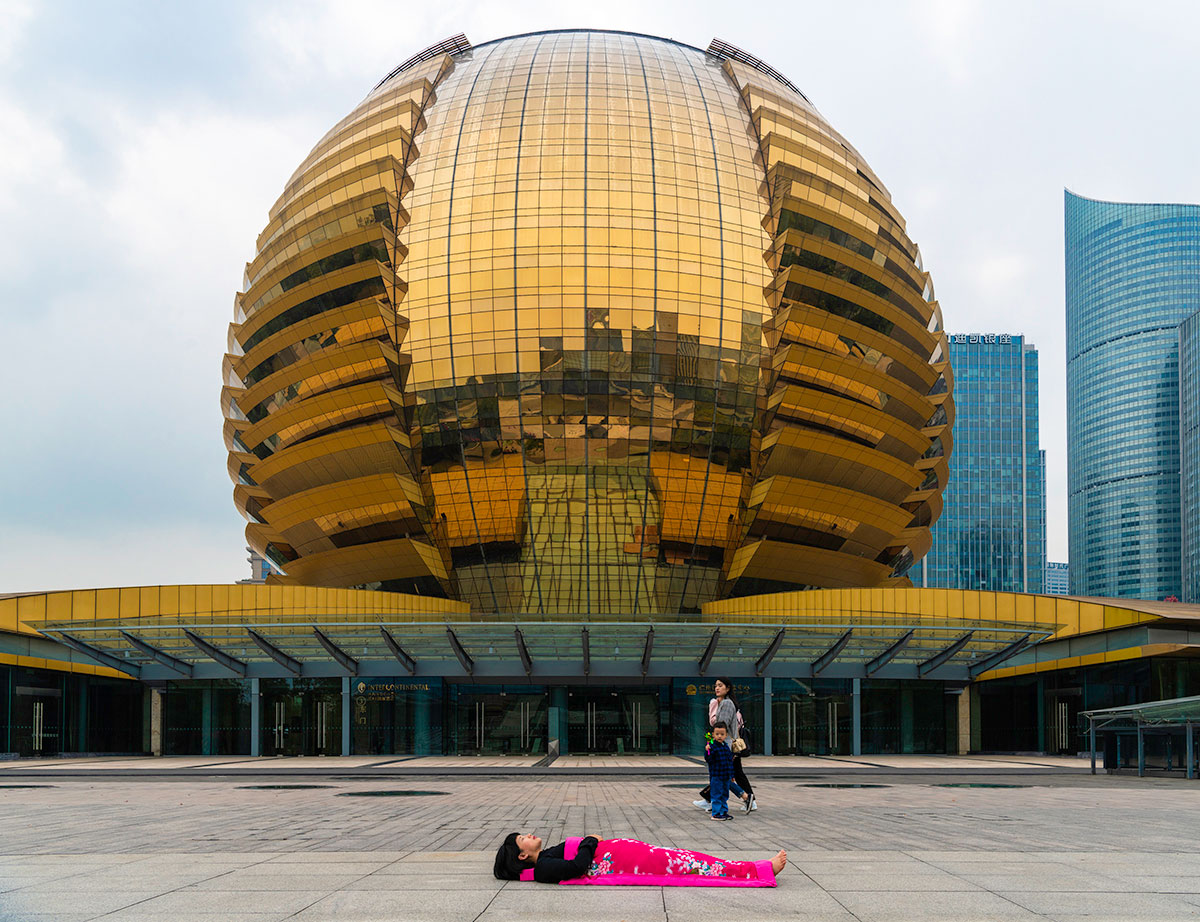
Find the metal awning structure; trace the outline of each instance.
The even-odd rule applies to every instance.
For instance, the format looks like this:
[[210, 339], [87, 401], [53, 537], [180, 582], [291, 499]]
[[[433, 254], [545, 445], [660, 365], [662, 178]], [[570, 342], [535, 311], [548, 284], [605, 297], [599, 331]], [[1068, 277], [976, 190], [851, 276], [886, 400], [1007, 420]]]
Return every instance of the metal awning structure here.
[[1091, 773], [1096, 774], [1096, 731], [1135, 730], [1137, 737], [1139, 777], [1145, 774], [1145, 760], [1144, 737], [1147, 731], [1181, 730], [1185, 733], [1187, 778], [1195, 778], [1194, 741], [1194, 728], [1200, 725], [1200, 695], [1079, 712], [1089, 723], [1089, 738], [1091, 758]]
[[968, 622], [959, 619], [799, 620], [750, 623], [699, 615], [647, 616], [613, 614], [580, 619], [550, 615], [470, 615], [459, 620], [436, 614], [409, 617], [355, 615], [289, 619], [286, 613], [274, 613], [268, 618], [249, 620], [242, 616], [195, 618], [159, 616], [100, 621], [41, 622], [35, 625], [44, 636], [25, 643], [25, 655], [85, 658], [148, 681], [227, 678], [360, 677], [414, 675], [481, 682], [640, 681], [703, 675], [711, 671], [741, 677], [920, 679], [966, 683], [982, 671], [1055, 632], [1055, 624]]

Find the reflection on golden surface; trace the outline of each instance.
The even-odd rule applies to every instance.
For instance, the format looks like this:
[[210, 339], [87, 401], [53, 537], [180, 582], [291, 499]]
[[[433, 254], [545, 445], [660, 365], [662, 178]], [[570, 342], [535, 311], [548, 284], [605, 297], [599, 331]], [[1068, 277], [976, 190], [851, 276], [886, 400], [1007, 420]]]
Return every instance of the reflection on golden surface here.
[[[950, 393], [929, 394], [940, 373], [941, 320], [918, 255], [885, 191], [857, 155], [797, 92], [750, 66], [672, 42], [627, 34], [577, 31], [525, 35], [423, 60], [390, 77], [321, 141], [293, 176], [259, 241], [233, 328], [226, 407], [231, 473], [256, 490], [239, 500], [251, 520], [290, 523], [281, 531], [250, 530], [293, 580], [448, 594], [486, 611], [696, 611], [706, 600], [782, 586], [878, 584], [911, 561], [917, 540], [898, 545], [911, 519], [925, 529], [937, 514], [913, 489], [925, 476], [915, 467], [937, 437], [948, 452], [950, 414], [927, 426]], [[410, 486], [402, 503], [371, 478], [388, 471]]]

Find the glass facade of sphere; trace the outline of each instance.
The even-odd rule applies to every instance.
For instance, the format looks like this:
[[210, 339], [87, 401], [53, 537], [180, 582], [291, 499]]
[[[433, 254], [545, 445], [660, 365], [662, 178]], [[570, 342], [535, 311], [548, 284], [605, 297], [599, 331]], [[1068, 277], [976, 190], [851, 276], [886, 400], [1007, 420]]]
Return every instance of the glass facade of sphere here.
[[1071, 594], [1127, 598], [1161, 599], [1181, 594], [1181, 541], [1179, 425], [1179, 325], [1200, 305], [1200, 205], [1130, 204], [1090, 200], [1067, 192], [1065, 198], [1069, 531]]
[[915, 586], [1037, 593], [1044, 592], [1045, 540], [1044, 452], [1039, 449], [1038, 352], [1018, 334], [953, 334], [948, 337], [951, 362], [955, 376], [954, 454], [950, 462], [950, 482], [943, 494], [944, 510], [932, 530], [933, 548], [910, 574]]
[[299, 584], [389, 589], [462, 599], [481, 611], [596, 612], [695, 611], [704, 601], [785, 587], [884, 585], [925, 550], [951, 447], [952, 381], [932, 285], [888, 195], [868, 167], [801, 94], [752, 57], [624, 33], [572, 31], [526, 35], [424, 56], [394, 72], [312, 150], [273, 209], [237, 304], [223, 395], [235, 499], [251, 521], [246, 537]]

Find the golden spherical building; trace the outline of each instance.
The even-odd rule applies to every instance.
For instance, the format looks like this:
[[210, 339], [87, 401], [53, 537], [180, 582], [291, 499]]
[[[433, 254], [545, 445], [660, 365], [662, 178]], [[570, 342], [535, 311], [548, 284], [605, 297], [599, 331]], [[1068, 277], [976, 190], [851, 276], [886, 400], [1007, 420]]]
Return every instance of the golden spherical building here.
[[706, 51], [659, 38], [614, 32], [562, 31], [516, 36], [472, 47], [462, 35], [422, 52], [396, 69], [320, 141], [288, 182], [258, 240], [230, 330], [223, 399], [236, 503], [249, 519], [248, 541], [286, 571], [285, 581], [317, 586], [378, 588], [460, 599], [479, 612], [684, 613], [712, 600], [792, 588], [907, 585], [902, 573], [928, 550], [947, 470], [954, 402], [940, 313], [919, 254], [881, 181], [795, 87], [766, 64], [718, 40]]

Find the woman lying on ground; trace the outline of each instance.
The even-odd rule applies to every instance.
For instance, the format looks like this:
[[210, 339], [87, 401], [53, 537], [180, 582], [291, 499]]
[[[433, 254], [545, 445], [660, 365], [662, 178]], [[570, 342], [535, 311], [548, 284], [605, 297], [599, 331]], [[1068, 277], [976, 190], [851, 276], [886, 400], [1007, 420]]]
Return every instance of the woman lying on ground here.
[[557, 846], [545, 848], [540, 838], [530, 833], [510, 833], [498, 850], [494, 866], [495, 878], [505, 880], [531, 880], [548, 883], [608, 885], [775, 887], [776, 877], [787, 863], [787, 852], [781, 849], [772, 859], [755, 861], [732, 861], [685, 850], [658, 847], [633, 839], [570, 838]]

